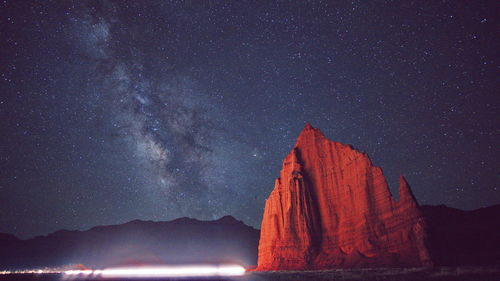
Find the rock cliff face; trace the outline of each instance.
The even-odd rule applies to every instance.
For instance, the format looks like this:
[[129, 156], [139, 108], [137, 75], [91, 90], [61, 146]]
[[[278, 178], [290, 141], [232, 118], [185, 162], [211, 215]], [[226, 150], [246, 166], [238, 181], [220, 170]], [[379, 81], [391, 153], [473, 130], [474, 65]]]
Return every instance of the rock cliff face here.
[[258, 270], [292, 270], [357, 267], [398, 266], [418, 266], [430, 264], [429, 254], [425, 245], [425, 224], [422, 214], [406, 180], [401, 176], [399, 190], [400, 200], [396, 201], [392, 198], [382, 171], [379, 167], [373, 166], [368, 156], [350, 146], [328, 140], [320, 131], [307, 124], [300, 135], [296, 144], [284, 161], [280, 176], [276, 181], [274, 188], [266, 202], [262, 224], [258, 255]]

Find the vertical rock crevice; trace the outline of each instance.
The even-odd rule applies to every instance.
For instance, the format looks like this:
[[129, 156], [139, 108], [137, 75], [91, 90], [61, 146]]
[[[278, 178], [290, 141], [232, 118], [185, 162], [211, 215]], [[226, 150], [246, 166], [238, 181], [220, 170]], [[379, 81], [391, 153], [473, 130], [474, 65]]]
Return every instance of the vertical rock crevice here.
[[261, 229], [258, 257], [258, 270], [295, 270], [358, 267], [399, 266], [418, 266], [429, 265], [430, 261], [425, 242], [425, 222], [405, 177], [400, 177], [400, 201], [395, 201], [392, 197], [381, 169], [373, 165], [368, 156], [350, 146], [328, 140], [320, 131], [307, 124], [298, 139], [296, 144], [284, 161], [282, 170], [266, 203]]

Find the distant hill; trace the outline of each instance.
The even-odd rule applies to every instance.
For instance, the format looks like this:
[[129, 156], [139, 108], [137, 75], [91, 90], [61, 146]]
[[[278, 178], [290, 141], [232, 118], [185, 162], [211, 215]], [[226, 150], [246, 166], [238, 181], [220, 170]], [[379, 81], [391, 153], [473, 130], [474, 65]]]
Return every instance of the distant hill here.
[[26, 240], [21, 240], [10, 234], [0, 234], [0, 269], [16, 269], [46, 267], [55, 267], [73, 264], [82, 264], [89, 267], [98, 268], [117, 265], [136, 264], [217, 263], [235, 263], [247, 266], [256, 265], [259, 231], [230, 216], [226, 216], [218, 220], [212, 221], [203, 221], [187, 218], [182, 218], [166, 222], [159, 222], [135, 220], [121, 225], [101, 226], [95, 227], [86, 231], [75, 231], [61, 230], [45, 236], [40, 236]]
[[428, 223], [428, 245], [432, 259], [435, 265], [449, 266], [456, 265], [500, 265], [500, 205], [496, 205], [471, 211], [465, 211], [448, 207], [444, 205], [437, 206], [420, 206]]
[[[166, 222], [157, 222], [136, 220], [120, 225], [100, 226], [84, 231], [75, 231], [61, 230], [48, 235], [25, 240], [19, 239], [12, 235], [0, 233], [0, 269], [17, 269], [47, 267], [57, 267], [75, 264], [82, 264], [93, 269], [117, 265], [200, 263], [236, 263], [246, 266], [255, 266], [257, 262], [257, 251], [259, 239], [259, 231], [229, 216], [213, 221], [203, 221], [187, 218], [182, 218]], [[474, 265], [500, 265], [500, 205], [469, 211], [465, 211], [444, 206], [424, 206], [420, 207], [428, 225], [428, 246], [434, 265], [439, 266]]]

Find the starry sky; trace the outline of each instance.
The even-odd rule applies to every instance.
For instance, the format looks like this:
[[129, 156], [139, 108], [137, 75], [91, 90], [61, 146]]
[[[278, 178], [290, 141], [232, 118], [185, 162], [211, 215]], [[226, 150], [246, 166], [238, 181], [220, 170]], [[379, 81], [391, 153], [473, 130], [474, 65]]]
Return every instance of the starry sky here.
[[61, 229], [86, 229], [96, 225], [116, 224], [134, 220], [168, 220], [184, 216], [206, 219], [215, 219], [229, 214], [255, 227], [260, 226], [265, 199], [272, 189], [283, 160], [307, 121], [321, 129], [329, 139], [349, 144], [369, 154], [373, 162], [384, 170], [392, 192], [396, 195], [398, 175], [405, 174], [420, 204], [441, 204], [464, 209], [473, 209], [500, 203], [500, 154], [498, 148], [499, 133], [500, 7], [497, 1], [12, 1], [0, 1], [0, 231], [27, 238]]

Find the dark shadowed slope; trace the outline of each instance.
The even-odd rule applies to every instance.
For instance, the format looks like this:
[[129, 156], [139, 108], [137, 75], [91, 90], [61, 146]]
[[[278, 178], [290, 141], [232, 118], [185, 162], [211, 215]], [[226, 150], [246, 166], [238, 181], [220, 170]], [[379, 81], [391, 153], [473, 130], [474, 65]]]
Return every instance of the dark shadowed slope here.
[[121, 225], [99, 226], [86, 231], [73, 231], [61, 230], [45, 236], [41, 236], [26, 240], [20, 240], [9, 234], [0, 234], [0, 262], [1, 268], [30, 268], [47, 266], [52, 267], [73, 264], [83, 264], [87, 266], [96, 268], [124, 264], [167, 263], [236, 263], [248, 266], [255, 265], [256, 261], [259, 231], [232, 217], [228, 216], [214, 221], [203, 221], [187, 218], [181, 218], [170, 222], [132, 221]]
[[432, 258], [436, 265], [500, 265], [500, 205], [493, 206], [470, 211], [465, 211], [447, 207], [443, 205], [437, 206], [422, 206], [421, 208], [428, 223], [428, 242]]

